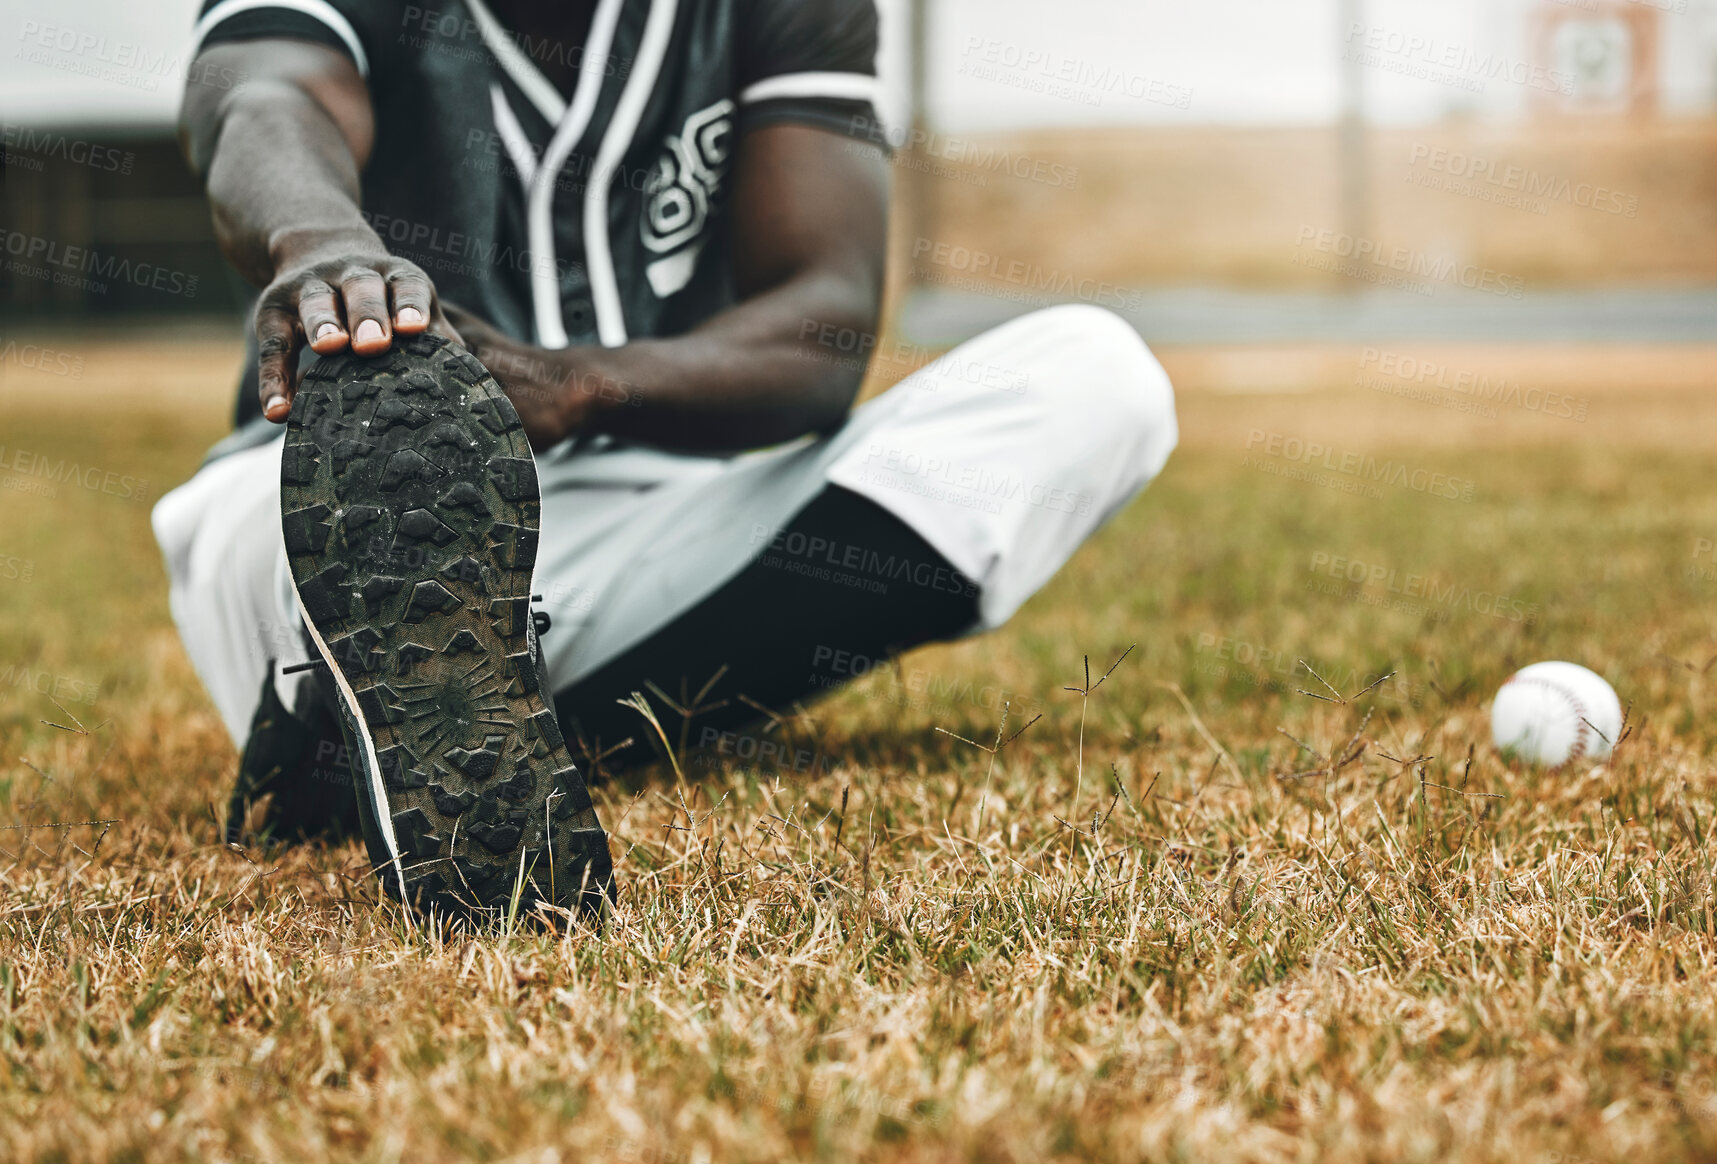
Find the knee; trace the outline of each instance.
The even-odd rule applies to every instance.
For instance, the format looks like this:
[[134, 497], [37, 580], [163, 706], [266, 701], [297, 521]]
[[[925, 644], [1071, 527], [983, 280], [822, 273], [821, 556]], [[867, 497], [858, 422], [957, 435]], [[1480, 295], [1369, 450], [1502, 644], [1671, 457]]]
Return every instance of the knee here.
[[1061, 377], [1056, 392], [1059, 407], [1075, 406], [1094, 426], [1120, 439], [1140, 440], [1172, 448], [1178, 438], [1173, 390], [1168, 375], [1135, 328], [1111, 310], [1080, 304], [1060, 306], [1036, 313], [1053, 338], [1059, 359], [1073, 374]]
[[154, 535], [165, 560], [169, 579], [176, 582], [184, 578], [188, 572], [191, 549], [196, 527], [195, 517], [187, 490], [181, 487], [165, 494], [152, 508], [150, 520]]

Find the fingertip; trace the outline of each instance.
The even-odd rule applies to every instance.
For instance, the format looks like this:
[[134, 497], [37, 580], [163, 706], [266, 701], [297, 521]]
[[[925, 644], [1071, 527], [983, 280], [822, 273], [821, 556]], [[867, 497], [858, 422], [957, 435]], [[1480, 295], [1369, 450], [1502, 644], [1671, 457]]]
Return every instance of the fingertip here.
[[336, 325], [329, 323], [321, 326], [308, 346], [318, 354], [327, 354], [341, 350], [347, 345], [349, 338], [345, 332]]
[[399, 309], [395, 318], [395, 326], [397, 330], [413, 332], [422, 332], [427, 326], [427, 321], [423, 313], [415, 307], [407, 306]]
[[264, 403], [263, 413], [267, 419], [275, 423], [280, 423], [288, 419], [290, 412], [290, 405], [285, 396], [277, 394], [272, 396]]
[[360, 322], [352, 334], [352, 348], [360, 354], [369, 354], [385, 350], [389, 345], [389, 338], [380, 323], [373, 319], [366, 319]]

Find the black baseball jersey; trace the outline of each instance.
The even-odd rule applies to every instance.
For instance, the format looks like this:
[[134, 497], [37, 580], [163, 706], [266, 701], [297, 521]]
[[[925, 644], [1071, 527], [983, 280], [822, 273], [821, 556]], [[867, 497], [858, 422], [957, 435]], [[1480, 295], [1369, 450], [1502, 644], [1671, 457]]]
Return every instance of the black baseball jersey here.
[[[384, 0], [206, 0], [196, 31], [198, 45], [276, 37], [315, 41], [347, 54], [367, 81], [375, 116], [375, 143], [362, 177], [362, 213], [392, 252], [424, 267], [443, 298], [476, 312], [519, 339], [550, 348], [680, 334], [734, 302], [724, 186], [738, 136], [757, 126], [796, 121], [875, 142], [877, 15], [873, 0], [596, 0], [583, 44], [570, 45], [503, 24], [482, 0], [435, 0], [413, 5]], [[549, 80], [544, 70], [577, 79], [568, 93]], [[254, 366], [247, 387], [254, 412]]]

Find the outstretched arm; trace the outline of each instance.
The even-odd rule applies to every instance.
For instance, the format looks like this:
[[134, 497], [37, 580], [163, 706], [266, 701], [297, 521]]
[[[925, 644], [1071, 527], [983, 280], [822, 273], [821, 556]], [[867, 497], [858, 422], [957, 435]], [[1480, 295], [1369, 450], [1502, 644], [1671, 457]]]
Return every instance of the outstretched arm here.
[[785, 124], [757, 128], [741, 138], [730, 195], [738, 303], [681, 337], [639, 340], [613, 349], [586, 345], [551, 352], [516, 342], [465, 313], [449, 308], [453, 322], [514, 399], [536, 448], [546, 448], [576, 433], [603, 433], [689, 451], [759, 447], [837, 426], [847, 413], [864, 373], [816, 340], [831, 328], [873, 336], [879, 319], [886, 241], [888, 167], [881, 149], [808, 126]]
[[[367, 88], [351, 61], [336, 51], [303, 41], [270, 39], [209, 47], [194, 60], [180, 120], [181, 141], [193, 168], [205, 179], [219, 244], [240, 273], [263, 290], [255, 315], [263, 412], [271, 420], [282, 423], [288, 415], [299, 354], [306, 343], [320, 355], [346, 348], [366, 357], [388, 351], [395, 331], [409, 335], [433, 329], [457, 337], [441, 315], [431, 281], [416, 265], [391, 255], [359, 214], [359, 175], [374, 142], [374, 120]], [[248, 78], [235, 89], [196, 84], [197, 76], [236, 75]]]

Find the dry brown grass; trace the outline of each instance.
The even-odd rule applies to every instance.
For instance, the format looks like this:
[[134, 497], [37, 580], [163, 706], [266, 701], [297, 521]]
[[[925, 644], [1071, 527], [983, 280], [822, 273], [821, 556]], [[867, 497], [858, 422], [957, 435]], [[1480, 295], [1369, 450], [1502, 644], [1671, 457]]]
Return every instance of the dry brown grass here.
[[[100, 684], [94, 703], [68, 703], [87, 735], [42, 696], [0, 687], [0, 825], [0, 850], [0, 1141], [10, 1159], [969, 1160], [1077, 1159], [1607, 1161], [1717, 1156], [1717, 917], [1713, 917], [1712, 610], [1717, 564], [1693, 557], [1700, 538], [1717, 537], [1707, 449], [1667, 449], [1561, 421], [1571, 439], [1498, 449], [1471, 417], [1474, 447], [1413, 445], [1411, 418], [1441, 415], [1429, 406], [1354, 390], [1295, 397], [1186, 396], [1187, 445], [1149, 496], [1104, 533], [1001, 635], [921, 652], [782, 722], [773, 733], [818, 757], [813, 773], [688, 757], [686, 787], [663, 770], [600, 788], [597, 806], [613, 832], [622, 903], [603, 934], [425, 932], [376, 899], [357, 847], [236, 854], [219, 846], [213, 821], [234, 757], [172, 636], [142, 506], [75, 488], [52, 498], [7, 492], [1, 552], [33, 563], [31, 581], [0, 581], [0, 663]], [[211, 356], [200, 399], [94, 411], [18, 376], [0, 384], [7, 446], [69, 454], [162, 484], [185, 474], [219, 426], [227, 367]], [[1575, 657], [1609, 674], [1632, 705], [1632, 732], [1611, 765], [1551, 776], [1508, 767], [1485, 746], [1487, 695], [1514, 666], [1541, 657]], [[1390, 488], [1375, 500], [1249, 468], [1244, 432], [1261, 422], [1429, 465], [1477, 483], [1468, 504]], [[1342, 553], [1514, 597], [1536, 609], [1531, 622], [1488, 617], [1458, 602], [1411, 614], [1381, 607], [1384, 590], [1311, 591], [1310, 554]], [[995, 757], [935, 729], [993, 743], [1004, 697], [1042, 717]], [[1398, 674], [1356, 704], [1330, 703], [1298, 657], [1349, 693], [1387, 670]], [[1089, 699], [1065, 689], [1095, 677], [1138, 644]], [[1701, 423], [1701, 396], [1682, 392], [1684, 426]]]

